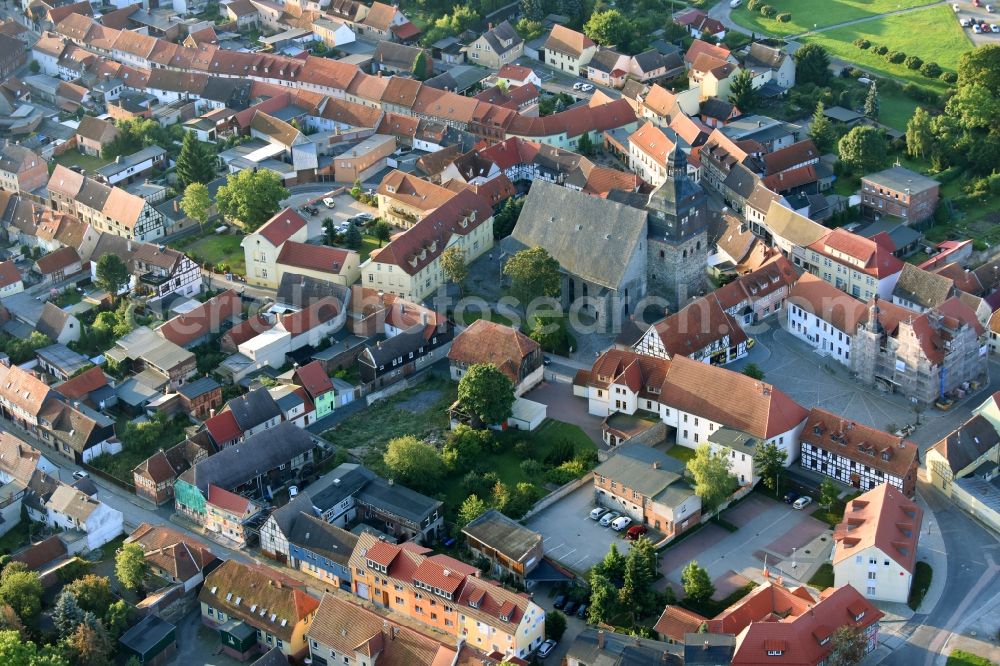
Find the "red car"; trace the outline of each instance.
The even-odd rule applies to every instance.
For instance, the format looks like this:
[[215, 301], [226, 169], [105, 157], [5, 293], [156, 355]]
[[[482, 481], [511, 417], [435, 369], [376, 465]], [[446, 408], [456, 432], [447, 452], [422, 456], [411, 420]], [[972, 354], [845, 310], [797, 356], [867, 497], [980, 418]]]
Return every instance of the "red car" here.
[[641, 536], [647, 533], [648, 529], [646, 525], [639, 524], [641, 525], [635, 525], [629, 528], [625, 536], [626, 540], [636, 540]]

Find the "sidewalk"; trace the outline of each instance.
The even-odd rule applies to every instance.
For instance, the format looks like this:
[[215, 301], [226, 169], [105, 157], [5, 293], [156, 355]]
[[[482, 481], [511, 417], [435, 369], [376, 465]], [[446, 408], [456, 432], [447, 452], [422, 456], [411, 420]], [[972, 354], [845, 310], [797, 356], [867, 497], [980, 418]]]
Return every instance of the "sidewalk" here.
[[931, 566], [933, 574], [931, 584], [920, 605], [916, 612], [922, 615], [929, 614], [940, 600], [946, 588], [947, 580], [947, 551], [939, 525], [932, 510], [918, 493], [916, 497], [916, 502], [924, 511], [917, 551], [917, 560], [925, 562]]

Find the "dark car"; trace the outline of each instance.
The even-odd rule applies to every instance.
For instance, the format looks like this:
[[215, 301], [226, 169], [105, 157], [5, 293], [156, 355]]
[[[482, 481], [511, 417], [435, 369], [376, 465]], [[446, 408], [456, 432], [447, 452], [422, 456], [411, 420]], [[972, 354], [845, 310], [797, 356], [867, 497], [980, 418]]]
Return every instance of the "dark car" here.
[[568, 600], [565, 605], [563, 609], [564, 613], [569, 616], [574, 614], [578, 606], [577, 602], [573, 600]]
[[562, 609], [566, 603], [567, 599], [565, 594], [559, 594], [555, 599], [553, 604], [554, 608], [558, 609]]
[[799, 496], [799, 494], [793, 491], [790, 491], [784, 495], [784, 502], [787, 504], [792, 504]]
[[578, 609], [576, 614], [578, 618], [582, 619], [586, 619], [587, 615], [588, 605], [582, 602]]

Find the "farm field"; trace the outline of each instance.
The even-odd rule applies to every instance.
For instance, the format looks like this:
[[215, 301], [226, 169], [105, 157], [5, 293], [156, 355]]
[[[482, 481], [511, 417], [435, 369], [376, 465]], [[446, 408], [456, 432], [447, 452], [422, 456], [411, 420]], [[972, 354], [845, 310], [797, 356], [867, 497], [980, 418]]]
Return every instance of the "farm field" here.
[[786, 23], [764, 17], [757, 12], [748, 11], [745, 3], [738, 8], [732, 11], [731, 17], [736, 23], [756, 32], [763, 32], [778, 36], [793, 35], [845, 22], [878, 15], [887, 12], [933, 4], [930, 0], [825, 0], [821, 2], [814, 0], [769, 0], [767, 4], [771, 6], [779, 13], [791, 13], [791, 20]]

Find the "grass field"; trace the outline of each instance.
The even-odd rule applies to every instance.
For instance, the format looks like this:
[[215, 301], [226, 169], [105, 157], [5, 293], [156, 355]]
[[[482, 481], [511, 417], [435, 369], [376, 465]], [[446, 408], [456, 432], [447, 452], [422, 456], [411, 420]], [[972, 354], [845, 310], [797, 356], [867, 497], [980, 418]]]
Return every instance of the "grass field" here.
[[85, 155], [75, 150], [70, 150], [65, 153], [54, 158], [54, 163], [62, 165], [66, 167], [76, 166], [91, 172], [95, 171], [99, 168], [108, 164], [111, 161], [102, 158]]
[[824, 562], [810, 579], [808, 583], [821, 591], [834, 585], [834, 573], [832, 564], [828, 562]]
[[942, 5], [911, 13], [881, 18], [808, 36], [803, 41], [820, 44], [836, 57], [856, 63], [861, 68], [939, 90], [947, 87], [941, 80], [927, 78], [901, 64], [893, 64], [870, 50], [861, 50], [851, 42], [863, 37], [878, 45], [883, 45], [906, 54], [919, 56], [925, 62], [937, 62], [945, 71], [956, 71], [960, 56], [973, 47], [948, 6]]
[[747, 11], [745, 3], [731, 13], [732, 19], [737, 23], [756, 32], [762, 32], [780, 36], [792, 35], [849, 21], [861, 19], [891, 11], [932, 4], [931, 0], [825, 0], [821, 2], [814, 0], [768, 0], [768, 4], [775, 8], [778, 13], [792, 13], [791, 21], [784, 23], [764, 17], [757, 12]]
[[900, 91], [880, 91], [879, 96], [880, 108], [879, 121], [897, 130], [905, 132], [907, 123], [920, 103], [907, 96]]
[[244, 250], [240, 245], [243, 236], [236, 234], [215, 234], [210, 232], [209, 234], [192, 238], [185, 238], [173, 244], [177, 249], [182, 250], [196, 261], [202, 264], [208, 262], [215, 266], [220, 263], [228, 264], [233, 273], [244, 275], [246, 271]]

